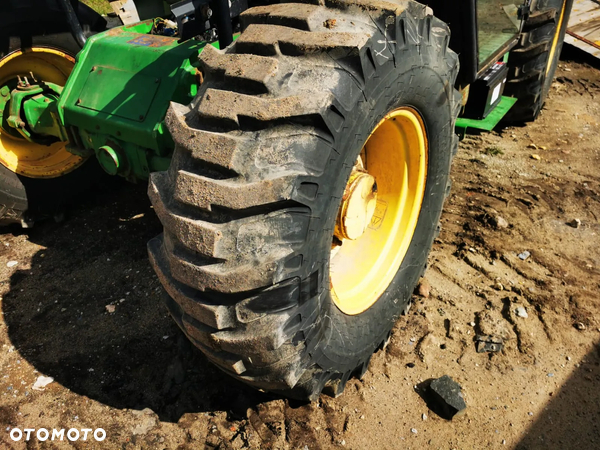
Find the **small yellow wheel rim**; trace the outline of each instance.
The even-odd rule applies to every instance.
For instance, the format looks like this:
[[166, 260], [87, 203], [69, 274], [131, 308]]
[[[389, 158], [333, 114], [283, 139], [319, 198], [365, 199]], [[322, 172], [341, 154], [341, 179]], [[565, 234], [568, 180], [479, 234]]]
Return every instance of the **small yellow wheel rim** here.
[[552, 65], [558, 46], [561, 30], [565, 15], [566, 11], [567, 0], [564, 0], [560, 15], [559, 21], [557, 24], [557, 28], [553, 40], [548, 59], [548, 63], [546, 69], [546, 76], [548, 75], [551, 69]]
[[337, 220], [330, 261], [330, 288], [334, 302], [343, 313], [350, 315], [360, 314], [373, 306], [388, 287], [397, 273], [411, 243], [417, 223], [423, 200], [427, 175], [428, 142], [423, 120], [415, 108], [403, 107], [388, 113], [377, 125], [365, 143], [344, 193]]
[[[53, 178], [61, 176], [77, 168], [83, 163], [84, 159], [71, 153], [66, 150], [66, 142], [59, 141], [50, 145], [46, 145], [30, 142], [21, 137], [10, 134], [0, 127], [0, 163], [12, 171], [21, 175], [32, 178]], [[46, 47], [34, 47], [29, 49], [15, 51], [0, 60], [0, 87], [15, 84], [17, 77], [29, 77], [32, 72], [36, 79], [64, 86], [75, 64], [75, 58], [59, 50]]]

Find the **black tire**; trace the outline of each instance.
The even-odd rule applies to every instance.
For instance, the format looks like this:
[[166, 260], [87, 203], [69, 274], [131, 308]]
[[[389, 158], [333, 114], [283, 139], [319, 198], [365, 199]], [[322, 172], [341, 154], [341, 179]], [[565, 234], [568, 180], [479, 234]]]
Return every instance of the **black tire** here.
[[[249, 385], [295, 398], [315, 400], [326, 385], [339, 395], [350, 376], [365, 374], [372, 354], [386, 342], [399, 315], [406, 309], [415, 285], [423, 271], [434, 238], [447, 189], [451, 158], [458, 145], [453, 126], [460, 106], [460, 95], [453, 88], [458, 70], [458, 57], [448, 48], [449, 28], [416, 2], [396, 4], [353, 1], [324, 6], [309, 4], [280, 4], [250, 9], [240, 16], [244, 31], [238, 40], [222, 52], [208, 47], [200, 54], [205, 83], [191, 106], [171, 105], [166, 120], [177, 145], [169, 171], [152, 174], [148, 192], [165, 231], [149, 243], [150, 259], [167, 292], [167, 307], [184, 332], [219, 368]], [[364, 142], [382, 117], [400, 105], [415, 108], [424, 120], [429, 141], [428, 174], [423, 205], [410, 247], [393, 281], [373, 306], [359, 315], [345, 315], [333, 304], [329, 288], [329, 260], [335, 219], [350, 172]]]
[[518, 98], [517, 102], [510, 111], [506, 119], [513, 122], [526, 122], [535, 120], [539, 114], [545, 101], [552, 83], [561, 51], [573, 2], [573, 0], [539, 0], [532, 5], [532, 12], [525, 24], [517, 46], [510, 52], [508, 61], [509, 75], [505, 90], [506, 95]]
[[[18, 175], [0, 164], [0, 225], [20, 223], [28, 227], [34, 222], [61, 212], [74, 198], [87, 190], [103, 173], [94, 157], [75, 170], [60, 177], [48, 179], [36, 179]], [[0, 31], [0, 59], [16, 50], [33, 46], [47, 46], [59, 49], [74, 57], [81, 50], [72, 35], [59, 6], [46, 2], [38, 2], [28, 7], [13, 6], [17, 2], [11, 2], [10, 10], [2, 11]], [[75, 7], [85, 35], [90, 36], [106, 29], [106, 21], [97, 13], [85, 5], [77, 3]]]

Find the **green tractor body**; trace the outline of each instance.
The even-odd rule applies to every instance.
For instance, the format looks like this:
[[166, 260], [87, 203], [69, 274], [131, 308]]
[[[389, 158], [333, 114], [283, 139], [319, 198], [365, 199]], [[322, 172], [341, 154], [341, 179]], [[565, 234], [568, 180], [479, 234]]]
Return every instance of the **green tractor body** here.
[[[198, 57], [207, 42], [201, 39], [180, 40], [176, 37], [155, 34], [154, 20], [150, 19], [139, 23], [115, 28], [91, 37], [78, 55], [76, 64], [65, 86], [52, 86], [46, 83], [27, 80], [28, 87], [32, 92], [10, 91], [9, 86], [2, 86], [5, 93], [0, 101], [0, 108], [11, 112], [6, 124], [30, 140], [44, 143], [51, 137], [69, 142], [68, 151], [85, 158], [95, 154], [104, 170], [112, 175], [124, 176], [132, 181], [147, 179], [151, 172], [165, 170], [169, 165], [174, 144], [163, 121], [170, 101], [187, 105], [197, 94], [202, 75], [198, 68]], [[462, 64], [456, 86], [463, 91], [485, 77], [488, 70], [499, 61], [508, 61], [508, 54], [518, 43], [524, 20], [528, 16], [529, 0], [521, 4], [517, 1], [497, 2], [486, 0], [467, 0], [457, 3], [432, 0], [426, 2], [438, 17], [450, 25], [452, 32], [450, 47], [458, 53]], [[471, 96], [466, 104], [482, 103], [487, 113], [459, 119], [457, 126], [464, 133], [469, 128], [490, 130], [500, 122], [518, 98], [502, 97], [500, 87], [504, 90], [505, 78], [488, 87], [484, 95]], [[158, 2], [149, 2], [148, 7]], [[488, 92], [492, 98], [485, 98]]]

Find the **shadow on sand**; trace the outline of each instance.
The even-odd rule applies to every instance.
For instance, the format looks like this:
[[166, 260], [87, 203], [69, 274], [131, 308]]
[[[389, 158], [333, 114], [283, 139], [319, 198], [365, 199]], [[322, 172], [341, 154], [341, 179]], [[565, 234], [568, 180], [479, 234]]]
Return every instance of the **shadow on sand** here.
[[[103, 188], [72, 212], [66, 222], [59, 224], [47, 222], [28, 230], [13, 228], [3, 230], [3, 234], [27, 234], [29, 242], [42, 246], [31, 259], [31, 270], [18, 270], [10, 279], [10, 290], [2, 299], [4, 318], [12, 345], [40, 372], [53, 378], [69, 390], [115, 408], [153, 409], [163, 421], [177, 421], [185, 412], [229, 411], [231, 418], [245, 417], [246, 409], [271, 398], [226, 376], [206, 360], [184, 337], [168, 314], [161, 301], [162, 289], [149, 264], [146, 251], [146, 242], [161, 232], [162, 228], [150, 205], [144, 184], [133, 186], [120, 181]], [[106, 305], [114, 306], [114, 313], [107, 311]]]

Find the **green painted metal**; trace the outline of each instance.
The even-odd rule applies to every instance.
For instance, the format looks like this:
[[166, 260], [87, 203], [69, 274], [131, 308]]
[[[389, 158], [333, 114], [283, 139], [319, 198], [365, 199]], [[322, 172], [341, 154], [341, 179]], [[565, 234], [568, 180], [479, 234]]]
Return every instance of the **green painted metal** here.
[[111, 175], [117, 175], [122, 167], [122, 165], [118, 153], [114, 149], [109, 146], [103, 146], [98, 149], [97, 153], [97, 157], [99, 162], [101, 166], [105, 171]]
[[45, 144], [58, 140], [66, 140], [65, 130], [60, 123], [57, 108], [57, 101], [63, 88], [51, 82], [43, 83], [33, 82], [33, 84], [21, 80], [17, 86], [7, 95], [8, 86], [3, 86], [2, 93], [3, 102], [2, 109], [8, 104], [8, 115], [5, 128], [11, 128], [28, 141]]
[[152, 20], [133, 25], [115, 28], [91, 37], [78, 55], [76, 64], [59, 101], [59, 113], [70, 137], [69, 151], [79, 155], [102, 154], [101, 147], [108, 146], [114, 151], [120, 162], [118, 173], [132, 180], [148, 178], [150, 172], [167, 168], [174, 144], [163, 122], [170, 101], [187, 105], [196, 95], [199, 84], [197, 65], [198, 55], [207, 43], [195, 40], [178, 43], [176, 38], [148, 34], [152, 27]]
[[9, 86], [5, 85], [0, 88], [0, 130], [4, 133], [17, 137], [21, 136], [16, 130], [9, 125], [7, 121], [9, 114], [11, 98], [11, 89]]
[[66, 131], [60, 122], [58, 111], [58, 103], [59, 95], [54, 93], [42, 93], [33, 96], [23, 103], [23, 111], [28, 125], [34, 133], [34, 140], [41, 143], [47, 135], [63, 140], [67, 140]]
[[460, 136], [463, 136], [467, 134], [469, 129], [489, 131], [493, 130], [497, 126], [513, 105], [517, 102], [516, 98], [503, 96], [500, 102], [486, 118], [482, 120], [478, 120], [462, 118], [458, 118], [456, 122], [455, 129]]
[[[201, 77], [197, 68], [199, 54], [207, 43], [194, 40], [178, 43], [176, 38], [149, 34], [152, 28], [152, 20], [115, 28], [90, 38], [77, 57], [76, 64], [64, 87], [35, 80], [31, 84], [27, 81], [14, 86], [3, 86], [0, 90], [0, 111], [6, 111], [0, 124], [5, 132], [39, 143], [48, 144], [58, 139], [69, 142], [67, 149], [73, 153], [82, 156], [96, 155], [102, 167], [110, 174], [123, 176], [132, 181], [147, 178], [152, 171], [166, 170], [169, 166], [174, 143], [163, 121], [170, 101], [188, 104], [197, 93]], [[217, 49], [219, 43], [212, 43]]]

